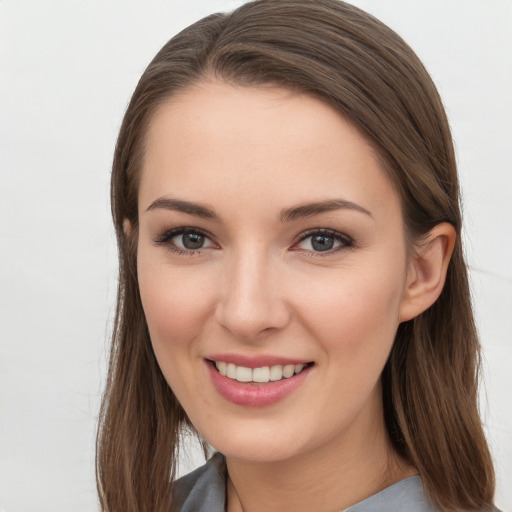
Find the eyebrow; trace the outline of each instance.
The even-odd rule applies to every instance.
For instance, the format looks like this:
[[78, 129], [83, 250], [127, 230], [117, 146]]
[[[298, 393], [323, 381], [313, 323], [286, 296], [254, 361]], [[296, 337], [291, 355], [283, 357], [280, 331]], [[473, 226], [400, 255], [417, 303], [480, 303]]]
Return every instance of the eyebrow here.
[[356, 211], [367, 215], [373, 217], [370, 211], [355, 203], [342, 199], [334, 199], [325, 201], [308, 203], [296, 207], [288, 208], [282, 211], [279, 218], [282, 222], [287, 222], [304, 218], [331, 211], [342, 209], [347, 209]]
[[[324, 213], [341, 209], [347, 209], [357, 211], [367, 215], [373, 217], [370, 211], [355, 203], [342, 199], [335, 199], [323, 201], [308, 203], [282, 210], [279, 216], [280, 222], [288, 222]], [[146, 211], [151, 211], [157, 209], [164, 209], [181, 212], [212, 220], [220, 220], [219, 216], [211, 209], [198, 203], [175, 199], [162, 197], [157, 199], [150, 204]]]
[[203, 218], [208, 219], [218, 220], [219, 218], [215, 212], [209, 208], [200, 204], [187, 201], [168, 198], [159, 198], [152, 202], [146, 211], [149, 211], [157, 209], [164, 209], [182, 212]]

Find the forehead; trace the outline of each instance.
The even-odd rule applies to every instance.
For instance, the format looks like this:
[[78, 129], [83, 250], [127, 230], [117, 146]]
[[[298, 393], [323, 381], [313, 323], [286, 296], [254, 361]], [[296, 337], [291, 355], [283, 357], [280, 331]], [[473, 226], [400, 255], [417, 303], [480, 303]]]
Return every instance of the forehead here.
[[[265, 84], [257, 86], [244, 86], [218, 81], [203, 81], [192, 85], [172, 96], [156, 109], [150, 121], [146, 138], [146, 148], [160, 135], [164, 135], [163, 130], [179, 129], [182, 135], [200, 136], [214, 132], [227, 143], [233, 142], [236, 137], [252, 144], [263, 143], [267, 145], [270, 135], [275, 144], [286, 142], [285, 149], [291, 145], [291, 136], [297, 141], [296, 146], [308, 147], [313, 143], [327, 145], [334, 140], [331, 136], [333, 124], [338, 128], [354, 134], [352, 142], [357, 138], [360, 145], [365, 146], [364, 150], [377, 156], [372, 144], [355, 125], [343, 117], [323, 100], [308, 94], [300, 94], [272, 84]], [[338, 144], [343, 142], [337, 135], [333, 134]]]
[[210, 201], [227, 193], [238, 194], [243, 190], [246, 197], [257, 194], [294, 203], [327, 198], [333, 189], [342, 196], [351, 195], [350, 200], [365, 201], [369, 193], [377, 201], [388, 193], [397, 201], [388, 178], [373, 147], [357, 128], [324, 102], [309, 95], [297, 94], [278, 87], [246, 87], [216, 82], [205, 82], [196, 85], [172, 97], [158, 108], [150, 123], [146, 137], [139, 198], [142, 204], [167, 194], [186, 196], [195, 195], [189, 199]]

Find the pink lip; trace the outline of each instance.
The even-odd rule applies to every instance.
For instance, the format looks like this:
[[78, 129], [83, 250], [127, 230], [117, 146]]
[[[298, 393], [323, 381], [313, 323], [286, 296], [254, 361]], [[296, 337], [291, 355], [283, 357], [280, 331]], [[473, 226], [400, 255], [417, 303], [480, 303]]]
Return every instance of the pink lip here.
[[[280, 401], [292, 393], [303, 384], [309, 374], [312, 367], [307, 367], [299, 373], [289, 378], [267, 383], [243, 383], [221, 375], [216, 369], [211, 362], [205, 360], [212, 383], [214, 387], [221, 396], [228, 401], [237, 405], [248, 407], [261, 407], [274, 404]], [[253, 368], [272, 365], [267, 363], [262, 365], [248, 366]], [[216, 359], [227, 362], [226, 359]]]

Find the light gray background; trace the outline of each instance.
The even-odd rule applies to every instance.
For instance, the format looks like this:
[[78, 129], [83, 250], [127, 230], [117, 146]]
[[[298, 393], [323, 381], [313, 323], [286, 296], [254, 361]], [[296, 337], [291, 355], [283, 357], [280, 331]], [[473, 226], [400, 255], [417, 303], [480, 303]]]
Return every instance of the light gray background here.
[[[94, 477], [94, 435], [105, 365], [116, 284], [116, 251], [109, 215], [108, 183], [112, 152], [121, 117], [136, 81], [153, 55], [175, 32], [205, 14], [238, 6], [240, 1], [202, 0], [133, 1], [119, 0], [0, 0], [0, 337], [0, 510], [6, 512], [97, 511]], [[512, 512], [512, 308], [512, 140], [512, 0], [358, 0], [353, 3], [373, 13], [400, 33], [425, 61], [445, 101], [454, 133], [465, 201], [466, 238], [478, 324], [485, 353], [485, 390], [481, 396], [486, 428], [495, 458], [498, 478], [497, 505]], [[183, 466], [183, 472], [199, 461], [193, 451]]]

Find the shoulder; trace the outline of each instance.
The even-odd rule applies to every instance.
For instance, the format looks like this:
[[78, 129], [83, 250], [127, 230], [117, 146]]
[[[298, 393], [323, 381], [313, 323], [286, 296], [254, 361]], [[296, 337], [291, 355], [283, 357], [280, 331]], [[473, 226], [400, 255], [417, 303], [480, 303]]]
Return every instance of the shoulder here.
[[[173, 512], [225, 512], [225, 506], [227, 472], [225, 459], [222, 454], [216, 453], [207, 463], [176, 481], [173, 487], [172, 498]], [[419, 476], [413, 476], [396, 483], [372, 496], [344, 510], [343, 512], [438, 512], [437, 508], [431, 503], [424, 492], [422, 482]], [[494, 507], [491, 512], [502, 512]]]
[[173, 510], [176, 512], [224, 512], [225, 508], [226, 482], [226, 468], [225, 459], [222, 454], [217, 453], [205, 464], [194, 471], [188, 474], [176, 481], [173, 487], [172, 498]]
[[[394, 484], [388, 487], [374, 495], [344, 510], [343, 512], [439, 512], [439, 510], [429, 499], [426, 494], [420, 477], [417, 475], [405, 479]], [[502, 512], [495, 508], [487, 509], [487, 512]]]
[[343, 512], [437, 512], [437, 508], [429, 501], [424, 492], [421, 480], [419, 476], [412, 476], [396, 483], [372, 496], [353, 506], [348, 508]]

